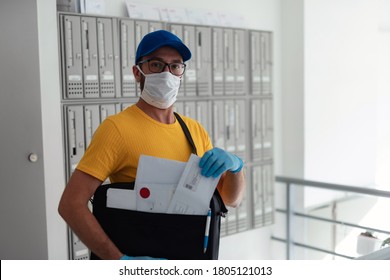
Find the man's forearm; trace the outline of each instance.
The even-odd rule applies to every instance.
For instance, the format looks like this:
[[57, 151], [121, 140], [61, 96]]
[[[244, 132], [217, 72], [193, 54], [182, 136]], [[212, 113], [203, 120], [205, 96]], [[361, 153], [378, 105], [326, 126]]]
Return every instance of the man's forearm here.
[[98, 256], [102, 259], [119, 259], [123, 255], [115, 245], [109, 238], [99, 224], [96, 219], [91, 213], [88, 208], [80, 210], [72, 210], [68, 212], [63, 214], [63, 217], [68, 224], [81, 241], [92, 251]]
[[225, 173], [221, 179], [222, 181], [222, 186], [223, 187], [219, 188], [220, 192], [225, 204], [232, 207], [237, 207], [241, 203], [244, 193], [246, 185], [245, 179], [244, 168], [239, 172], [234, 174], [229, 171]]

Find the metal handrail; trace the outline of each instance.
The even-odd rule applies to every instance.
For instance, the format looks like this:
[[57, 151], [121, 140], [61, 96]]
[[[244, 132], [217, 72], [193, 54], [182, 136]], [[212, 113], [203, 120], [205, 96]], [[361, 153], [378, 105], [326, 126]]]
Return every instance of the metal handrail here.
[[[280, 176], [275, 176], [275, 181], [281, 183], [285, 183], [287, 188], [286, 209], [286, 256], [288, 260], [291, 259], [292, 252], [293, 246], [298, 244], [292, 240], [291, 234], [292, 230], [292, 223], [291, 223], [293, 216], [295, 213], [293, 207], [293, 189], [289, 187], [292, 185], [303, 186], [320, 188], [328, 190], [332, 190], [349, 192], [362, 194], [380, 197], [390, 198], [390, 191], [387, 191], [378, 189], [362, 187], [353, 186], [337, 184], [327, 183], [317, 181], [305, 180], [296, 178]], [[272, 238], [276, 240], [278, 238]]]
[[278, 182], [289, 184], [314, 187], [332, 190], [351, 192], [369, 195], [384, 197], [390, 198], [390, 191], [388, 191], [377, 189], [362, 187], [344, 185], [328, 183], [320, 182], [316, 181], [304, 180], [295, 178], [280, 176], [275, 176], [275, 181]]
[[[390, 235], [390, 231], [383, 230], [381, 229], [363, 226], [361, 226], [357, 224], [347, 222], [338, 220], [330, 219], [325, 218], [306, 214], [298, 212], [293, 212], [294, 216], [310, 219], [315, 220], [336, 224], [362, 229], [366, 231], [381, 233], [387, 234]], [[283, 213], [287, 213], [287, 211], [282, 209], [277, 208], [275, 212]]]

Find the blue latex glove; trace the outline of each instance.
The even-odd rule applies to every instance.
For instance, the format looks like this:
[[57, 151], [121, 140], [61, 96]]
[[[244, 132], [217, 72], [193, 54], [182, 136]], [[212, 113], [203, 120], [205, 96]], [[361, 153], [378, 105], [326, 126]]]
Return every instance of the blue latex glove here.
[[167, 260], [163, 258], [156, 258], [145, 256], [136, 256], [136, 257], [124, 255], [119, 259], [122, 260]]
[[205, 153], [199, 162], [199, 166], [202, 170], [201, 169], [201, 174], [206, 177], [210, 177], [211, 176], [215, 178], [217, 177], [226, 171], [229, 171], [233, 173], [237, 173], [242, 169], [243, 165], [243, 161], [239, 157], [224, 150], [219, 148], [213, 148]]

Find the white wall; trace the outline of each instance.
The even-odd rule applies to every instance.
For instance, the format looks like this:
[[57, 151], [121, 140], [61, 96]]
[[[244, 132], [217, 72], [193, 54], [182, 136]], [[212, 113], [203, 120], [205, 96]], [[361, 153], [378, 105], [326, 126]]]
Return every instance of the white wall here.
[[377, 158], [376, 167], [377, 165], [375, 183], [389, 190], [390, 188], [390, 174], [389, 170], [390, 162], [390, 128], [389, 124], [390, 116], [390, 90], [390, 78], [389, 80], [390, 66], [390, 0], [379, 0], [380, 9], [379, 12], [379, 19], [378, 34], [379, 38], [378, 61], [378, 95], [377, 106], [378, 110], [377, 119], [377, 145]]
[[[305, 102], [304, 138], [305, 148], [305, 156], [304, 175], [306, 179], [360, 186], [369, 186], [375, 183], [377, 147], [377, 92], [378, 70], [377, 64], [378, 44], [378, 19], [379, 5], [378, 1], [358, 0], [347, 0], [337, 1], [337, 10], [332, 1], [318, 0], [305, 2], [304, 50]], [[311, 206], [332, 199], [325, 191], [305, 190], [305, 206]], [[338, 193], [332, 196], [343, 195]]]
[[317, 0], [305, 1], [304, 58], [305, 93], [305, 177], [329, 182], [360, 185], [369, 185], [374, 183], [376, 151], [376, 128], [377, 72], [376, 61], [377, 47], [378, 5], [377, 1], [357, 0], [339, 0], [335, 9], [335, 1]]
[[[304, 116], [304, 74], [303, 70], [304, 52], [303, 46], [304, 30], [304, 0], [283, 0], [281, 3], [281, 45], [280, 50], [281, 60], [280, 69], [276, 70], [281, 72], [281, 85], [280, 102], [276, 102], [275, 109], [275, 114], [279, 115], [280, 122], [275, 122], [276, 130], [275, 161], [281, 161], [275, 164], [281, 167], [275, 171], [275, 175], [279, 175], [298, 178], [303, 178], [304, 170], [304, 128], [303, 124]], [[286, 220], [284, 214], [276, 213], [275, 218], [275, 223], [272, 229], [272, 235], [281, 238], [286, 238]], [[284, 184], [276, 184], [275, 195], [275, 206], [282, 209], [286, 209], [286, 190]], [[278, 241], [272, 242], [271, 253], [273, 259], [286, 259], [286, 249], [285, 244]], [[303, 199], [301, 190], [298, 188], [295, 192], [297, 207], [302, 204]], [[277, 156], [279, 152], [282, 156]]]
[[[167, 0], [163, 2], [156, 0], [130, 0], [130, 2], [134, 2], [153, 5], [153, 6], [166, 7], [183, 8], [201, 10], [229, 13], [244, 16], [246, 24], [246, 28], [269, 30], [275, 30], [279, 24], [279, 12], [280, 0], [246, 0], [240, 1], [238, 5], [236, 0], [227, 0], [213, 1], [203, 0], [193, 1], [171, 0]], [[128, 15], [125, 5], [125, 0], [106, 0], [106, 14], [113, 16], [128, 16]]]
[[304, 172], [303, 168], [304, 164], [304, 143], [303, 139], [304, 135], [304, 128], [303, 123], [304, 117], [304, 67], [303, 63], [304, 59], [304, 50], [303, 46], [304, 34], [304, 0], [283, 0], [281, 7], [281, 71], [282, 75], [281, 90], [281, 112], [276, 109], [276, 113], [281, 115], [282, 121], [281, 135], [275, 135], [280, 137], [282, 153], [283, 167], [283, 171], [280, 175], [302, 178]]
[[65, 186], [64, 159], [63, 140], [61, 123], [60, 88], [60, 79], [59, 68], [56, 5], [55, 1], [49, 0], [37, 0], [38, 16], [39, 54], [40, 72], [42, 120], [43, 131], [42, 140], [43, 138], [44, 173], [46, 200], [46, 211], [48, 242], [48, 253], [49, 259], [68, 259], [68, 254], [67, 229], [65, 223], [59, 215], [57, 210], [60, 197]]

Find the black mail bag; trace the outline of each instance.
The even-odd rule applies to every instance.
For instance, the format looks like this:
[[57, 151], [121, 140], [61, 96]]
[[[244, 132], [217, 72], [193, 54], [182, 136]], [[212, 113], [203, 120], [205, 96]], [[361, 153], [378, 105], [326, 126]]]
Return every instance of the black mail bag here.
[[[118, 248], [125, 254], [131, 256], [148, 256], [158, 258], [191, 260], [196, 259], [201, 260], [206, 259], [218, 259], [221, 219], [227, 212], [226, 208], [217, 190], [215, 192], [210, 202], [210, 208], [212, 212], [207, 250], [204, 253], [204, 240], [206, 221], [206, 216], [200, 215], [167, 214], [163, 213], [139, 212], [141, 211], [110, 208], [106, 207], [106, 193], [109, 188], [128, 189], [134, 189], [134, 183], [114, 183], [99, 186], [93, 198], [93, 213], [105, 232]], [[92, 251], [90, 259], [99, 259]]]
[[[180, 260], [211, 260], [218, 259], [220, 235], [221, 218], [227, 214], [227, 210], [217, 189], [215, 191], [210, 202], [211, 218], [207, 249], [204, 253], [204, 241], [206, 222], [207, 216], [199, 215], [188, 215], [144, 212], [132, 210], [110, 208], [106, 207], [107, 195], [107, 190], [111, 188], [134, 190], [134, 182], [127, 183], [114, 183], [99, 186], [96, 191], [92, 199], [93, 213], [107, 235], [121, 251], [123, 253], [130, 256], [148, 256], [156, 258], [160, 258]], [[180, 117], [175, 113], [177, 119], [181, 125], [194, 153], [196, 154], [196, 148], [187, 127]], [[99, 259], [92, 251], [91, 253], [91, 259]]]

